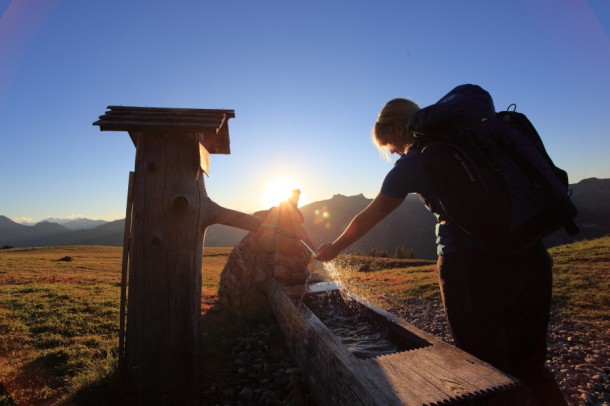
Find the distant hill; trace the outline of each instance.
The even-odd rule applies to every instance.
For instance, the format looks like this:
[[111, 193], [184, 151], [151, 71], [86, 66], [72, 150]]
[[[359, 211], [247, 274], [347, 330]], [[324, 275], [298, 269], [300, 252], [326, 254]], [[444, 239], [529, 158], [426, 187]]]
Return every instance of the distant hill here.
[[102, 245], [119, 246], [123, 244], [123, 240], [124, 220], [118, 220], [111, 222], [103, 222], [102, 225], [89, 229], [72, 230], [66, 226], [46, 221], [41, 222], [31, 226], [16, 223], [4, 216], [0, 216], [0, 246], [6, 246], [6, 245], [23, 247], [32, 246], [80, 245]]
[[[350, 252], [367, 254], [372, 248], [386, 251], [392, 256], [399, 245], [412, 249], [417, 257], [431, 259], [435, 258], [436, 254], [434, 229], [435, 219], [424, 207], [417, 196], [409, 196], [399, 208], [348, 250]], [[46, 221], [31, 225], [19, 224], [0, 214], [0, 246], [15, 246], [96, 245], [122, 246], [123, 242], [124, 219], [105, 223], [94, 228], [75, 230], [68, 228], [69, 223], [63, 225]], [[610, 205], [610, 179], [589, 178], [570, 186], [573, 191], [572, 199], [580, 212], [576, 221], [582, 232], [573, 239], [569, 238], [562, 229], [545, 240], [549, 247], [577, 240], [587, 239], [610, 235], [610, 217], [607, 212]], [[313, 203], [300, 207], [305, 219], [304, 227], [313, 243], [317, 245], [336, 239], [354, 216], [372, 201], [361, 194], [354, 196], [335, 195], [330, 199]], [[245, 236], [246, 231], [221, 225], [213, 225], [206, 229], [205, 245], [211, 247], [234, 246]], [[87, 219], [79, 219], [84, 224], [88, 224]]]
[[63, 225], [63, 226], [72, 230], [85, 230], [95, 228], [99, 226], [104, 225], [108, 221], [100, 220], [93, 220], [85, 218], [67, 219], [62, 219], [51, 218], [45, 220], [47, 221], [57, 223]]
[[596, 238], [610, 234], [610, 179], [589, 178], [581, 181], [571, 186], [572, 192], [572, 200], [579, 211], [576, 219], [576, 223], [580, 230], [579, 234], [570, 239], [562, 229], [550, 236], [545, 240], [548, 246], [553, 246], [580, 240]]
[[33, 246], [28, 243], [33, 239], [50, 239], [59, 238], [72, 232], [67, 228], [56, 223], [52, 223], [44, 221], [31, 226], [24, 225], [16, 223], [4, 216], [0, 215], [0, 246], [8, 245], [21, 246]]

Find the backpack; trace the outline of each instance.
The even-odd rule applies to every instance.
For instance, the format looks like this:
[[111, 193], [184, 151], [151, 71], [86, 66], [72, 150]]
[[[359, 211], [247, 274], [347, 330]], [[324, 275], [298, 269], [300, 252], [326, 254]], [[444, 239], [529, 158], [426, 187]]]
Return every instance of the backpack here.
[[516, 112], [516, 105], [512, 105], [505, 111], [496, 112], [491, 96], [479, 86], [466, 84], [456, 87], [436, 103], [412, 114], [406, 127], [415, 133], [416, 140], [415, 147], [421, 151], [423, 166], [430, 178], [447, 221], [482, 246], [497, 251], [501, 250], [515, 252], [530, 246], [563, 227], [570, 236], [576, 234], [578, 229], [574, 222], [577, 210], [571, 200], [567, 173], [553, 164], [536, 129], [524, 114]]

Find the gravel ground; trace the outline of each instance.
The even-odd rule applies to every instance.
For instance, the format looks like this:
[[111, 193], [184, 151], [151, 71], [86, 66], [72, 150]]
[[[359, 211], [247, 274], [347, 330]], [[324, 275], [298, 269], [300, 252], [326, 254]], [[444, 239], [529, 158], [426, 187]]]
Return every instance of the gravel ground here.
[[[548, 345], [547, 366], [554, 375], [566, 399], [570, 405], [599, 405], [610, 406], [610, 332], [592, 329], [567, 317], [556, 314], [551, 314], [548, 337]], [[440, 300], [421, 300], [415, 299], [409, 301], [399, 308], [388, 309], [393, 313], [410, 323], [448, 342], [453, 343]], [[408, 313], [403, 309], [409, 309]]]
[[[231, 350], [231, 361], [233, 365], [233, 377], [230, 382], [210, 384], [202, 389], [205, 405], [316, 405], [310, 391], [298, 367], [287, 349], [273, 346], [271, 338], [281, 333], [276, 325], [260, 325], [247, 336], [238, 338], [238, 344]], [[591, 329], [575, 321], [563, 316], [552, 314], [549, 335], [549, 344], [548, 367], [553, 373], [570, 405], [601, 405], [610, 406], [610, 332]], [[452, 341], [440, 300], [413, 299], [406, 302], [402, 306], [389, 310], [410, 323], [452, 344]], [[404, 309], [409, 309], [408, 315]]]
[[203, 405], [316, 405], [299, 368], [286, 347], [277, 345], [278, 339], [273, 339], [282, 334], [277, 325], [273, 324], [260, 324], [246, 336], [237, 338], [237, 344], [231, 349], [232, 376], [230, 381], [221, 383], [211, 383], [203, 388], [202, 397]]

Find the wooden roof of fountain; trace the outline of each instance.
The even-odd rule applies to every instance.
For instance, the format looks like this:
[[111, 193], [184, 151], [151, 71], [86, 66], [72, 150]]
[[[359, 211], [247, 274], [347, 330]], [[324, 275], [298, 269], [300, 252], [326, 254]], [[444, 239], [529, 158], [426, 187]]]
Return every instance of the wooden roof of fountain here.
[[228, 120], [235, 117], [235, 110], [214, 109], [164, 108], [120, 106], [108, 106], [106, 113], [98, 118], [100, 119], [92, 124], [98, 125], [101, 131], [128, 131], [135, 145], [135, 133], [163, 132], [168, 133], [198, 133], [203, 135], [201, 142], [210, 154], [230, 154], [230, 143], [228, 127]]

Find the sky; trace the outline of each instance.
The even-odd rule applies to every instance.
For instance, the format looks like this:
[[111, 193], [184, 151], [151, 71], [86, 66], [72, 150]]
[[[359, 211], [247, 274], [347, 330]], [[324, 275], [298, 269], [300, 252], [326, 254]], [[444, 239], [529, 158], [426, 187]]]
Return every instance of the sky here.
[[204, 178], [207, 192], [216, 204], [250, 213], [276, 204], [267, 186], [282, 174], [302, 190], [300, 205], [331, 198], [334, 194], [375, 196], [392, 162], [384, 161], [371, 142], [371, 128], [382, 105], [393, 97], [407, 97], [424, 106], [434, 103], [456, 85], [475, 82], [490, 92], [499, 111], [513, 103], [533, 121], [556, 165], [568, 171], [571, 184], [590, 177], [610, 178], [610, 2], [606, 0], [423, 1], [407, 0], [266, 1], [145, 0], [0, 0], [0, 214], [19, 221], [36, 222], [48, 217], [114, 220], [124, 218], [129, 171], [134, 170], [135, 148], [126, 132], [101, 131], [91, 124], [111, 105], [235, 110], [236, 117], [229, 121], [231, 155], [211, 155], [209, 177]]

